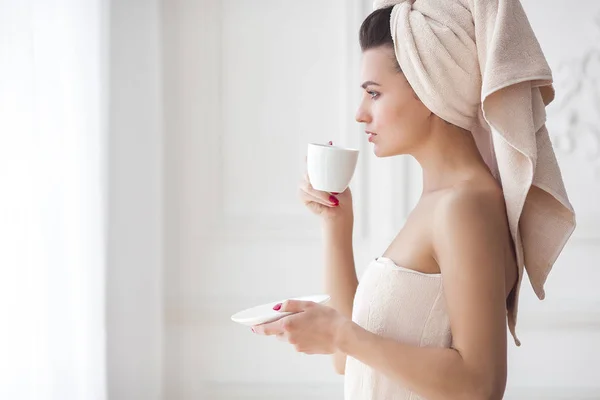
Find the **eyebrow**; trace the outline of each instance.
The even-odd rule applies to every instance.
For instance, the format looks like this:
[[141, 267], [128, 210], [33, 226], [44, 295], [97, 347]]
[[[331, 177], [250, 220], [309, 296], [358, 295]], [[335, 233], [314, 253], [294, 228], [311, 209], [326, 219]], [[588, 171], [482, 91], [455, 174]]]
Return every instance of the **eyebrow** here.
[[372, 85], [377, 86], [381, 86], [381, 85], [375, 82], [371, 81], [367, 81], [365, 82], [360, 86], [364, 89], [366, 89], [367, 86]]

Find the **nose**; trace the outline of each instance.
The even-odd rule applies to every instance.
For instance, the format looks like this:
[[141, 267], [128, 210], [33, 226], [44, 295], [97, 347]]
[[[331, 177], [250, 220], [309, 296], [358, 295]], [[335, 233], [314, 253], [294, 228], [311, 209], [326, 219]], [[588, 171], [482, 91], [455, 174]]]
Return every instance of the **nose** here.
[[358, 108], [355, 115], [355, 120], [360, 123], [369, 123], [370, 121], [370, 116], [363, 102], [362, 101]]

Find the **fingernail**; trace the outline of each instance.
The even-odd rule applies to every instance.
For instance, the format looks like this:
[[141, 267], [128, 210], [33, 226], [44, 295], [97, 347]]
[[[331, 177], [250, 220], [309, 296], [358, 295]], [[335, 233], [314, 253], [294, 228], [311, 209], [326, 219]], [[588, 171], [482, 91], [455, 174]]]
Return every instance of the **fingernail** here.
[[328, 143], [329, 145], [333, 145], [332, 141], [329, 141]]
[[253, 327], [251, 329], [253, 333], [257, 333], [256, 332]]
[[329, 201], [333, 203], [337, 206], [339, 204], [339, 200], [334, 196], [332, 194], [329, 198]]
[[336, 192], [331, 192], [331, 194], [336, 195], [340, 194]]
[[282, 305], [283, 304], [279, 303], [277, 304], [272, 308], [277, 311], [280, 310], [280, 309]]

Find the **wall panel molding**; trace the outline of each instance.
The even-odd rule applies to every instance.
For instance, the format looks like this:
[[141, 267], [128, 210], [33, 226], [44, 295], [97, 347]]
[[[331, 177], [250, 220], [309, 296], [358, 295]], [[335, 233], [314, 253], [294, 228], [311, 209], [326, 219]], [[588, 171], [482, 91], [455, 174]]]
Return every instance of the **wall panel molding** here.
[[[294, 211], [282, 214], [277, 212], [272, 215], [254, 214], [250, 208], [246, 214], [231, 213], [227, 208], [224, 197], [225, 191], [224, 161], [227, 160], [224, 145], [225, 123], [232, 115], [227, 115], [223, 95], [225, 87], [224, 64], [224, 53], [226, 48], [223, 15], [228, 2], [219, 2], [214, 11], [216, 20], [210, 39], [219, 44], [214, 56], [205, 61], [211, 65], [211, 70], [218, 71], [215, 81], [218, 88], [215, 92], [212, 114], [219, 116], [213, 123], [214, 133], [207, 137], [208, 145], [212, 150], [205, 153], [216, 167], [210, 171], [212, 186], [206, 188], [205, 195], [211, 199], [212, 211], [206, 212], [206, 217], [200, 232], [200, 238], [221, 241], [264, 239], [271, 239], [276, 241], [299, 240], [312, 241], [320, 239], [319, 223], [304, 208], [299, 202]], [[362, 13], [364, 4], [361, 0], [354, 0], [343, 3], [347, 5], [340, 10], [341, 22], [339, 26], [342, 52], [338, 65], [339, 77], [331, 89], [339, 91], [339, 97], [343, 99], [338, 108], [339, 118], [337, 125], [340, 131], [333, 134], [341, 140], [343, 145], [358, 148], [361, 152], [361, 158], [365, 158], [365, 141], [359, 125], [353, 119], [355, 107], [358, 103], [358, 75], [360, 51], [358, 41], [358, 27], [363, 17]], [[368, 188], [364, 183], [364, 174], [365, 162], [360, 160], [352, 182], [355, 212], [362, 217], [356, 219], [356, 234], [365, 236], [364, 221], [368, 220], [366, 202]]]

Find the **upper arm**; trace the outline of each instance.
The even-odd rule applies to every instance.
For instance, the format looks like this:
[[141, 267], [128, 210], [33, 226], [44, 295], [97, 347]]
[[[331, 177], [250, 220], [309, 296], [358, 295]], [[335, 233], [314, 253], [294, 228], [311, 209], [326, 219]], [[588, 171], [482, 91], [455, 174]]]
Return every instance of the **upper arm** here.
[[435, 214], [435, 229], [433, 235], [434, 251], [441, 270], [454, 347], [461, 355], [467, 367], [486, 383], [495, 387], [502, 386], [502, 391], [506, 381], [507, 345], [505, 293], [505, 255], [502, 237], [504, 216], [497, 200], [488, 194], [463, 193], [450, 195], [447, 199], [443, 199]]

